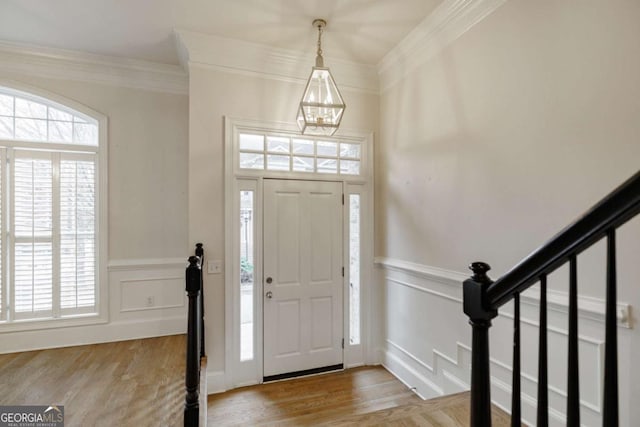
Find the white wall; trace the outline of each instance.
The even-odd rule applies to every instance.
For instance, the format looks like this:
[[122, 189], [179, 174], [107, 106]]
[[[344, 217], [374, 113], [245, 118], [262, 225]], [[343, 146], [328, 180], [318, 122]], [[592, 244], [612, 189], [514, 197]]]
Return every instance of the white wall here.
[[[187, 170], [188, 130], [188, 96], [59, 79], [49, 79], [0, 71], [2, 82], [13, 81], [52, 93], [80, 103], [108, 117], [109, 255], [105, 261], [110, 264], [108, 277], [109, 297], [108, 324], [24, 332], [0, 333], [0, 352], [90, 343], [180, 333], [186, 330], [186, 317], [184, 305], [184, 270], [190, 249], [187, 245]], [[146, 303], [149, 296], [154, 300], [152, 308]]]
[[[223, 117], [228, 116], [243, 119], [292, 123], [295, 119], [296, 107], [304, 88], [303, 84], [223, 72], [196, 66], [190, 66], [189, 161], [189, 243], [203, 242], [208, 260], [224, 260], [224, 140]], [[225, 367], [224, 315], [224, 274], [204, 276], [208, 366], [210, 374], [216, 373], [218, 379], [214, 380], [212, 388], [219, 388], [216, 382], [223, 375]], [[351, 91], [342, 91], [347, 108], [341, 127], [347, 129], [377, 131], [378, 100], [377, 95]]]
[[[538, 1], [510, 0], [441, 52], [382, 93], [380, 103], [380, 142], [377, 153], [376, 210], [376, 255], [465, 273], [468, 263], [481, 259], [492, 264], [491, 277], [497, 278], [640, 168], [640, 51], [640, 3], [625, 1]], [[385, 279], [388, 274], [380, 270], [380, 280], [386, 288], [384, 338], [408, 350], [418, 360], [431, 365], [433, 350], [465, 365], [455, 341], [470, 345], [470, 331], [458, 302], [417, 289], [423, 287], [460, 299], [462, 290], [404, 277], [414, 288]], [[624, 425], [640, 416], [632, 402], [639, 400], [640, 372], [630, 362], [640, 356], [639, 330], [620, 330], [621, 393]], [[639, 307], [637, 255], [640, 251], [640, 223], [637, 219], [620, 233], [620, 300]], [[603, 299], [603, 252], [601, 244], [579, 258], [582, 295]], [[492, 330], [492, 345], [497, 362], [509, 367], [510, 328], [500, 319]], [[448, 390], [443, 375], [461, 385], [468, 383], [468, 372], [462, 369], [431, 378], [434, 393]], [[583, 362], [585, 377], [597, 371], [594, 349], [586, 345]], [[580, 327], [585, 336], [595, 342], [601, 339], [600, 326], [581, 320]], [[598, 409], [597, 387], [587, 378], [582, 385], [583, 396]], [[566, 271], [553, 275], [552, 289], [567, 291]], [[554, 346], [553, 365], [564, 366], [566, 355], [562, 347]], [[524, 373], [537, 377], [535, 359], [524, 361]], [[506, 393], [495, 391], [493, 396], [508, 407]], [[583, 407], [583, 415], [590, 426], [596, 416]], [[493, 366], [497, 379], [506, 378], [506, 373]], [[394, 354], [393, 345], [383, 344], [385, 354]], [[557, 327], [566, 330], [566, 319], [559, 317]], [[558, 390], [564, 389], [564, 380], [558, 373]], [[562, 402], [551, 402], [562, 414]], [[535, 391], [525, 387], [525, 393], [535, 398]]]

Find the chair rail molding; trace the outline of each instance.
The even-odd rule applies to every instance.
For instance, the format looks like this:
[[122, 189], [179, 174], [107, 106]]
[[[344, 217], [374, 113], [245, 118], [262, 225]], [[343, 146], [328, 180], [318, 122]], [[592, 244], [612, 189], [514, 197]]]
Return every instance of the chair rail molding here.
[[157, 269], [186, 268], [188, 264], [183, 258], [151, 258], [147, 259], [114, 259], [109, 261], [108, 266], [108, 271], [112, 272], [115, 271], [122, 271], [145, 270], [150, 268]]
[[[458, 272], [387, 257], [376, 257], [374, 262], [378, 267], [386, 270], [402, 272], [414, 276], [459, 288], [460, 296], [462, 291], [462, 282], [471, 275]], [[605, 299], [583, 296], [578, 296], [579, 317], [592, 320], [604, 324], [605, 320]], [[568, 312], [569, 301], [567, 292], [553, 290], [547, 290], [547, 301], [548, 309], [564, 314]], [[632, 329], [631, 305], [624, 302], [617, 302], [617, 321], [618, 327]], [[540, 300], [539, 290], [535, 286], [521, 295], [521, 302], [531, 306], [539, 306]]]
[[[375, 261], [377, 272], [376, 276], [385, 298], [386, 333], [381, 339], [379, 350], [381, 363], [420, 397], [427, 398], [469, 390], [471, 358], [470, 336], [454, 332], [466, 328], [466, 319], [455, 311], [462, 308], [462, 280], [468, 276], [463, 273], [386, 257], [377, 257]], [[603, 373], [604, 342], [599, 333], [605, 322], [600, 300], [582, 299], [581, 314], [586, 319], [578, 339], [585, 357], [582, 361], [587, 370]], [[509, 412], [511, 393], [512, 364], [503, 354], [490, 357], [492, 403]], [[550, 318], [548, 332], [551, 341], [556, 343], [567, 339], [568, 334], [565, 323], [568, 307], [566, 294], [559, 292], [553, 294], [553, 305], [548, 302]], [[527, 365], [527, 369], [521, 372], [523, 421], [535, 425], [537, 379], [534, 366]], [[589, 392], [581, 397], [580, 405], [587, 424], [592, 425], [602, 414], [601, 398], [603, 391], [602, 374], [594, 375], [589, 385]], [[536, 314], [539, 304], [539, 295], [529, 290], [520, 298], [523, 305], [522, 327], [527, 337], [536, 336], [539, 324]], [[554, 383], [549, 386], [550, 401], [554, 403], [549, 409], [550, 425], [557, 426], [567, 424], [564, 409], [568, 391], [560, 384]], [[493, 327], [503, 329], [513, 324], [513, 309], [508, 306], [502, 308]], [[444, 322], [449, 326], [446, 333], [431, 333], [424, 337], [425, 326], [435, 321]], [[442, 318], [440, 310], [452, 317]], [[507, 340], [503, 343], [510, 348], [511, 342]], [[548, 301], [552, 297], [548, 290]]]

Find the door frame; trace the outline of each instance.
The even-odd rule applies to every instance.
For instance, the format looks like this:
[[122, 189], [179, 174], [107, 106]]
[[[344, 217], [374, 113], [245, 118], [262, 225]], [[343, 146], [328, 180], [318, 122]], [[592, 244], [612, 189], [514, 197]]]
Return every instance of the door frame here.
[[[285, 179], [311, 181], [330, 181], [342, 183], [344, 200], [342, 216], [343, 226], [343, 262], [345, 273], [343, 284], [343, 335], [345, 339], [343, 362], [345, 368], [349, 368], [374, 363], [376, 359], [371, 341], [370, 318], [372, 313], [373, 275], [373, 246], [374, 242], [373, 217], [373, 132], [339, 131], [340, 136], [328, 139], [361, 144], [362, 174], [358, 176], [333, 175], [239, 169], [238, 136], [243, 132], [271, 135], [300, 136], [299, 130], [295, 124], [265, 122], [225, 117], [224, 127], [225, 141], [225, 287], [224, 390], [261, 383], [263, 378], [263, 285], [262, 281], [263, 217], [263, 179]], [[240, 301], [239, 272], [240, 192], [244, 190], [254, 191], [254, 290], [253, 294], [254, 344], [253, 359], [240, 362]], [[360, 194], [360, 336], [360, 344], [354, 345], [349, 344], [349, 286], [344, 286], [349, 283], [349, 199], [352, 194]], [[220, 374], [218, 369], [213, 375], [219, 378]]]

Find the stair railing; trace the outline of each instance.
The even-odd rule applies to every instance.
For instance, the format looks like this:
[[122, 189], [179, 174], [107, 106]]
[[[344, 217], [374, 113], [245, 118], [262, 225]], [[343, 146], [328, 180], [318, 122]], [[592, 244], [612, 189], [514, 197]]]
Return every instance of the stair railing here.
[[185, 277], [188, 302], [186, 355], [185, 394], [184, 427], [198, 427], [200, 414], [199, 401], [200, 374], [201, 360], [205, 355], [204, 320], [203, 281], [202, 267], [204, 260], [203, 244], [199, 243], [196, 246], [195, 255], [188, 258], [189, 265], [186, 270]]
[[562, 265], [569, 263], [569, 306], [567, 396], [567, 426], [576, 427], [580, 426], [580, 410], [578, 356], [577, 256], [602, 238], [606, 238], [607, 247], [604, 396], [602, 417], [604, 426], [617, 426], [619, 417], [617, 359], [616, 281], [616, 229], [640, 213], [640, 171], [608, 195], [585, 214], [531, 254], [498, 280], [492, 281], [487, 274], [491, 266], [482, 262], [473, 262], [470, 267], [474, 275], [463, 283], [464, 310], [472, 327], [472, 359], [470, 425], [474, 427], [491, 427], [489, 332], [491, 320], [498, 315], [498, 308], [514, 299], [513, 369], [512, 388], [512, 426], [521, 426], [520, 377], [520, 316], [519, 295], [535, 283], [540, 283], [540, 314], [538, 368], [537, 415], [537, 427], [548, 427], [547, 286], [547, 276]]

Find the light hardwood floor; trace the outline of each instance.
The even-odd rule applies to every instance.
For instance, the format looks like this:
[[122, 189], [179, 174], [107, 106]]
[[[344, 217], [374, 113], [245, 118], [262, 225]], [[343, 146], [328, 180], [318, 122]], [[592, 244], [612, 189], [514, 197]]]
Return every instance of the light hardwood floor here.
[[[180, 335], [158, 338], [0, 355], [0, 405], [21, 404], [47, 405], [52, 404], [65, 405], [65, 426], [152, 427], [181, 426], [183, 417], [185, 336]], [[464, 393], [424, 402], [382, 367], [365, 367], [345, 371], [254, 386], [209, 396], [207, 426], [286, 426], [323, 425], [336, 426], [429, 426], [460, 427], [468, 425], [468, 394]], [[509, 417], [494, 408], [494, 426], [507, 426]]]
[[291, 425], [312, 425], [356, 414], [361, 414], [421, 401], [418, 397], [382, 367], [368, 367], [348, 370], [340, 372], [295, 379], [242, 388], [221, 394], [208, 396], [208, 426]]
[[[208, 396], [208, 426], [306, 426], [315, 425], [338, 426], [408, 426], [461, 427], [469, 425], [469, 394], [465, 393], [424, 401], [418, 397], [382, 367], [363, 367], [340, 372], [242, 388], [221, 394]], [[505, 413], [494, 408], [494, 427], [509, 426], [510, 420]]]
[[77, 426], [178, 426], [182, 424], [184, 392], [185, 352], [185, 335], [155, 338], [0, 355], [0, 405], [41, 405], [60, 404], [65, 406], [65, 427]]

